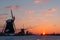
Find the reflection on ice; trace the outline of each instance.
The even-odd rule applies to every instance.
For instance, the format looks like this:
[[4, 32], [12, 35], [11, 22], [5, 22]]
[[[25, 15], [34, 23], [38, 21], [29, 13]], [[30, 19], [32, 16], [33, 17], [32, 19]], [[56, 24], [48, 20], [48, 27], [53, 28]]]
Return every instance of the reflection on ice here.
[[35, 40], [39, 40], [41, 39], [37, 39]]
[[45, 37], [41, 36], [0, 36], [0, 40], [60, 40], [60, 36], [43, 36]]

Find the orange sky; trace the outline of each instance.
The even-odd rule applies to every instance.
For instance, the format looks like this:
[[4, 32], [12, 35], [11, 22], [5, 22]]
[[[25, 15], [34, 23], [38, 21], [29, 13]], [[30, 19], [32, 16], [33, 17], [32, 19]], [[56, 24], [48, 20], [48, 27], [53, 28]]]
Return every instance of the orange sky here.
[[[51, 34], [51, 33], [60, 33], [59, 31], [60, 29], [59, 28], [60, 28], [60, 25], [57, 24], [56, 26], [55, 24], [52, 23], [48, 23], [49, 21], [47, 22], [47, 20], [42, 20], [42, 22], [40, 24], [34, 23], [31, 22], [31, 19], [30, 22], [28, 21], [29, 23], [26, 23], [24, 24], [24, 28], [30, 28], [28, 30], [33, 33], [32, 33], [41, 34], [41, 33], [45, 32], [46, 34]], [[16, 23], [16, 26], [18, 26], [16, 28], [19, 29], [23, 27], [23, 23], [19, 23], [19, 21], [18, 21], [18, 24]], [[31, 23], [30, 22], [31, 22]], [[20, 26], [20, 27], [19, 27]]]
[[28, 30], [34, 33], [39, 34], [40, 34], [44, 32], [47, 34], [50, 33], [55, 33], [53, 32], [58, 33], [60, 33], [60, 7], [59, 3], [60, 5], [60, 0], [6, 0], [8, 1], [4, 0], [0, 0], [0, 28], [3, 28], [5, 24], [5, 21], [10, 18], [11, 18], [10, 10], [12, 9], [13, 13], [13, 15], [14, 15], [16, 19], [15, 20], [15, 25], [16, 29], [21, 29], [23, 24], [24, 24], [24, 28], [28, 28], [31, 27], [33, 28]]

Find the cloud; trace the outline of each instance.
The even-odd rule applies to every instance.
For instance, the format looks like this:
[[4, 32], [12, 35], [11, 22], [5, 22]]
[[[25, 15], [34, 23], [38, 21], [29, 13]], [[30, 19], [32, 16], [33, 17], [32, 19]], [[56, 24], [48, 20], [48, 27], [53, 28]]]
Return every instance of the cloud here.
[[44, 14], [44, 16], [53, 16], [53, 14]]
[[24, 12], [30, 14], [34, 13], [34, 10], [27, 10]]
[[56, 8], [50, 8], [46, 10], [42, 10], [41, 12], [55, 12], [56, 10]]
[[43, 0], [44, 2], [48, 2], [48, 0]]
[[34, 3], [37, 4], [41, 2], [41, 3], [48, 2], [48, 0], [34, 0]]
[[13, 9], [17, 9], [21, 6], [18, 5], [14, 6], [10, 5], [10, 6], [5, 7], [10, 10]]
[[55, 8], [51, 8], [46, 11], [50, 12], [55, 12], [57, 10]]
[[47, 14], [37, 14], [37, 16], [45, 16], [46, 17], [53, 16], [55, 15], [51, 14], [45, 13]]
[[34, 0], [34, 3], [38, 4], [39, 2], [40, 4], [40, 0]]

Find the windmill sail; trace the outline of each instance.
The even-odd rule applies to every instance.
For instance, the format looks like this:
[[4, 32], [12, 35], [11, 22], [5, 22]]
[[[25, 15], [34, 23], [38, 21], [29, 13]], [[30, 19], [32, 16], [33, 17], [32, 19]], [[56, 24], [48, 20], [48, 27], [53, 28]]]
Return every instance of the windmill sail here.
[[[14, 22], [15, 20], [15, 15], [14, 17], [13, 13], [11, 9], [11, 17]], [[14, 28], [16, 31], [15, 24], [15, 23], [13, 23]]]
[[11, 16], [13, 19], [13, 14], [11, 9]]
[[14, 18], [13, 13], [11, 9], [11, 17], [14, 21], [15, 20], [15, 16]]

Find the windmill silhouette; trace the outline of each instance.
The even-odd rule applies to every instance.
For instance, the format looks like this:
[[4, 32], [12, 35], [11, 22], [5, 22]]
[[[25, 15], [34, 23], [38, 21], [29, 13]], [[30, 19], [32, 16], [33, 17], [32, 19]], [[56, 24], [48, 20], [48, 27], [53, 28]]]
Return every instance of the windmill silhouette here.
[[23, 25], [22, 28], [21, 28], [19, 33], [16, 35], [32, 35], [32, 33], [27, 30], [34, 28], [32, 27], [23, 28], [25, 27], [23, 23]]
[[4, 30], [4, 34], [8, 35], [13, 34], [15, 33], [14, 27], [15, 29], [14, 25], [15, 26], [14, 22], [15, 20], [15, 15], [14, 17], [11, 9], [11, 19], [6, 20], [6, 25]]

